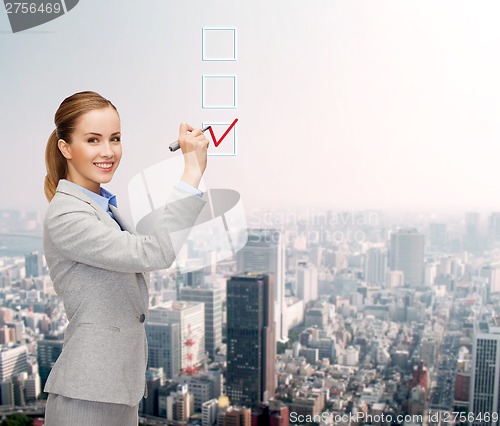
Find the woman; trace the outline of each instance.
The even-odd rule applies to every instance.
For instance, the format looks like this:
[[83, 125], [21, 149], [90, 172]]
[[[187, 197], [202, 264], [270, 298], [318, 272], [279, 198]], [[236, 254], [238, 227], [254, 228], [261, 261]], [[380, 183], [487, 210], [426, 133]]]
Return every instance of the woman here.
[[147, 397], [145, 374], [147, 363], [147, 342], [144, 327], [148, 307], [149, 271], [168, 268], [207, 201], [197, 187], [206, 167], [208, 142], [201, 131], [184, 124], [180, 125], [179, 144], [184, 156], [185, 169], [179, 184], [174, 187], [169, 201], [159, 217], [151, 235], [140, 236], [125, 222], [116, 206], [116, 197], [100, 185], [110, 182], [120, 162], [122, 153], [119, 115], [114, 105], [97, 93], [88, 91], [74, 94], [63, 101], [55, 115], [55, 129], [47, 142], [45, 192], [50, 203], [44, 221], [44, 252], [55, 290], [63, 302], [69, 323], [65, 333], [63, 349], [48, 378], [44, 390], [49, 393], [45, 417], [45, 426], [138, 426], [138, 406], [143, 396]]

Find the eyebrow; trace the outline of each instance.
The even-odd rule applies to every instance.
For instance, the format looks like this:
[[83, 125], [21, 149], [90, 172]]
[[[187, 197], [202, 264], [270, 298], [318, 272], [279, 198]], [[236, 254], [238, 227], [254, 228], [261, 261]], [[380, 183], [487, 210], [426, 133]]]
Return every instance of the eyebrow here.
[[[93, 135], [101, 136], [103, 135], [95, 132], [89, 132], [90, 133], [86, 133], [84, 136], [92, 134]], [[111, 136], [116, 135], [122, 133], [118, 131], [119, 132], [115, 132], [111, 134]]]

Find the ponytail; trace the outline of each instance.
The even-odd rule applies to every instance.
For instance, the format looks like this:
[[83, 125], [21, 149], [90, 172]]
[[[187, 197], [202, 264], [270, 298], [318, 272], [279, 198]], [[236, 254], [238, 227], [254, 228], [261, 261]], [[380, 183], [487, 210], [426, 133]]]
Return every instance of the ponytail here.
[[45, 160], [47, 172], [44, 183], [44, 190], [46, 198], [50, 202], [55, 194], [57, 185], [60, 179], [65, 178], [67, 173], [67, 160], [62, 154], [58, 147], [58, 139], [56, 130], [54, 130], [49, 137], [46, 148], [45, 156]]

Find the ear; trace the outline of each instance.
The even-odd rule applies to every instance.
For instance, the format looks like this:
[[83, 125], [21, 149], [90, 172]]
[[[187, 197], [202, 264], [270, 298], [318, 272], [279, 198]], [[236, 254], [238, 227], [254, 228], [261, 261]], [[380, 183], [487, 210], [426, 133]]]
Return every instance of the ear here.
[[71, 159], [70, 145], [62, 139], [59, 139], [58, 142], [58, 147], [62, 154], [66, 159]]

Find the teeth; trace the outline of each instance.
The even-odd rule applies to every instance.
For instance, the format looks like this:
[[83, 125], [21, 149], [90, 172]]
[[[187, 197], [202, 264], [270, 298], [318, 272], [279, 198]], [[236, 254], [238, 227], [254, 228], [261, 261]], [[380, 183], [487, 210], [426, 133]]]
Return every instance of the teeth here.
[[102, 168], [110, 168], [112, 165], [112, 163], [94, 163], [97, 167]]

